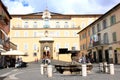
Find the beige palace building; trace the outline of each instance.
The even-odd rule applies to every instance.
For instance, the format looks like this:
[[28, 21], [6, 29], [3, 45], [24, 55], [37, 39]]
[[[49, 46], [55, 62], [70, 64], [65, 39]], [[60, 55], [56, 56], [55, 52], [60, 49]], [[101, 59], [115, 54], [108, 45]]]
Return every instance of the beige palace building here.
[[36, 13], [29, 14], [23, 15], [12, 15], [11, 23], [10, 28], [11, 26], [10, 33], [10, 37], [11, 41], [15, 43], [17, 45], [17, 49], [24, 52], [28, 54], [28, 56], [26, 56], [22, 57], [23, 61], [25, 61], [29, 62], [34, 61], [37, 59], [39, 60], [45, 57], [46, 56], [52, 59], [60, 60], [65, 61], [71, 61], [71, 54], [59, 54], [59, 49], [62, 48], [66, 48], [70, 51], [73, 46], [76, 50], [80, 50], [79, 43], [79, 36], [77, 33], [86, 26], [94, 21], [99, 17], [102, 16], [99, 14], [87, 15], [67, 15], [51, 12], [50, 12], [46, 9], [45, 11]]
[[86, 54], [91, 57], [94, 61], [95, 62], [100, 62], [107, 61], [109, 63], [113, 62], [114, 63], [120, 63], [120, 35], [119, 37], [120, 33], [120, 3], [114, 7], [110, 10], [95, 21], [89, 25], [85, 28], [83, 29], [78, 33], [80, 37], [80, 45], [81, 53], [84, 53], [86, 56]]

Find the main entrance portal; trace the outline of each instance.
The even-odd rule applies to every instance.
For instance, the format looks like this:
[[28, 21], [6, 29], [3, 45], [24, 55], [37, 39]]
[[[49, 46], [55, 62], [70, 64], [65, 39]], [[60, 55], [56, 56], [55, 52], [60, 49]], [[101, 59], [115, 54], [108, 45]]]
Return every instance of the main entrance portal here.
[[43, 58], [50, 58], [50, 47], [46, 46], [44, 48], [43, 54]]
[[53, 57], [53, 42], [55, 41], [51, 40], [48, 41], [47, 39], [47, 41], [43, 40], [38, 41], [40, 42], [40, 49], [41, 59], [46, 58], [52, 59]]

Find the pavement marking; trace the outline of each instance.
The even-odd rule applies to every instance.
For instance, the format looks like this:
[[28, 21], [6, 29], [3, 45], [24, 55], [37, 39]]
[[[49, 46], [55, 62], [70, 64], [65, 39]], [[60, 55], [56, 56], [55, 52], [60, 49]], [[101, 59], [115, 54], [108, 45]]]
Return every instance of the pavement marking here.
[[7, 73], [0, 75], [0, 77], [4, 77], [10, 74], [12, 72], [7, 72]]
[[24, 72], [20, 72], [10, 75], [9, 76], [10, 79], [14, 80], [15, 79], [20, 79], [16, 77], [15, 76], [15, 75], [23, 73]]
[[[40, 68], [33, 68], [31, 69], [27, 69], [23, 71], [15, 73], [16, 74], [12, 74], [8, 76], [9, 78], [10, 79], [15, 80], [20, 79], [16, 77], [16, 75], [21, 74], [27, 72], [33, 72], [33, 70], [38, 70]], [[15, 71], [19, 70], [17, 69], [18, 70], [13, 70]]]
[[4, 77], [9, 75], [13, 72], [17, 71], [17, 69], [15, 69], [11, 71], [3, 74], [1, 75], [0, 76], [0, 77]]

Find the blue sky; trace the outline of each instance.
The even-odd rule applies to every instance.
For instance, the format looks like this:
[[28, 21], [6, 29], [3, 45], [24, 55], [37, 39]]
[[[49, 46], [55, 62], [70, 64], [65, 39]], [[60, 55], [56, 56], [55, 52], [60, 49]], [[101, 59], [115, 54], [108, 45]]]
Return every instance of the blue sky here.
[[119, 3], [120, 3], [120, 0], [2, 0], [5, 5], [5, 7], [6, 5], [10, 14], [26, 14], [30, 13], [41, 12], [45, 10], [46, 8], [46, 4], [47, 6], [49, 11], [57, 13], [66, 14], [103, 14]]

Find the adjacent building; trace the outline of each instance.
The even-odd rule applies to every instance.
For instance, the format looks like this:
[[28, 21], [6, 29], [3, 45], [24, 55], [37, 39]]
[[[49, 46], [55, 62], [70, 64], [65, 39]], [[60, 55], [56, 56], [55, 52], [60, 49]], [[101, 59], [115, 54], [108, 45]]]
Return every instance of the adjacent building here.
[[23, 15], [10, 15], [12, 16], [10, 28], [10, 37], [11, 41], [15, 43], [17, 45], [17, 49], [26, 53], [29, 56], [22, 57], [23, 61], [31, 62], [32, 61], [39, 60], [43, 58], [48, 57], [51, 59], [61, 60], [66, 61], [71, 61], [71, 54], [59, 54], [59, 50], [62, 49], [66, 49], [71, 50], [71, 48], [76, 48], [74, 49], [78, 50], [80, 49], [79, 44], [79, 37], [77, 34], [80, 30], [84, 28], [89, 24], [96, 20], [97, 19], [102, 15], [98, 14], [74, 15], [68, 15], [51, 12], [46, 9], [45, 11], [36, 13], [29, 14]]
[[95, 21], [89, 25], [85, 28], [83, 29], [78, 33], [80, 38], [79, 43], [80, 41], [80, 46], [81, 54], [87, 55], [95, 62], [100, 62], [107, 61], [109, 63], [113, 62], [114, 63], [120, 63], [120, 35], [119, 37], [120, 31], [120, 3], [114, 7], [110, 10]]
[[10, 31], [10, 21], [11, 17], [8, 12], [6, 7], [4, 5], [1, 0], [0, 1], [0, 67], [4, 67], [5, 65], [6, 60], [5, 60], [7, 56], [2, 56], [1, 54], [2, 52], [6, 52], [7, 51], [11, 49], [9, 48], [14, 48], [15, 50], [16, 46], [16, 45], [11, 42], [10, 41], [9, 35]]

